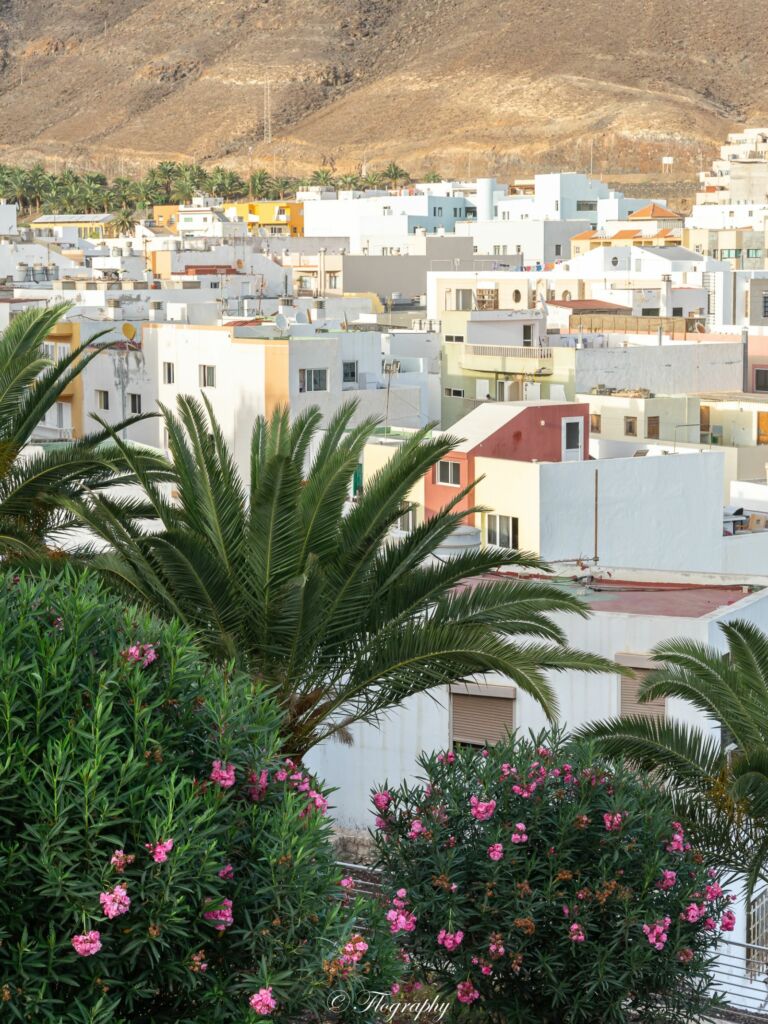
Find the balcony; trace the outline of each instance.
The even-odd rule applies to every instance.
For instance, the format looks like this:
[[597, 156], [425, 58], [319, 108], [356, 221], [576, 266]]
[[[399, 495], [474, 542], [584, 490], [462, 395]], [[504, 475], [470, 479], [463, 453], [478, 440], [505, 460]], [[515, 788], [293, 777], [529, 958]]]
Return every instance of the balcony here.
[[553, 372], [553, 355], [552, 348], [548, 346], [478, 345], [472, 344], [464, 344], [460, 362], [463, 369], [471, 371], [528, 374], [534, 374], [543, 370], [548, 373]]

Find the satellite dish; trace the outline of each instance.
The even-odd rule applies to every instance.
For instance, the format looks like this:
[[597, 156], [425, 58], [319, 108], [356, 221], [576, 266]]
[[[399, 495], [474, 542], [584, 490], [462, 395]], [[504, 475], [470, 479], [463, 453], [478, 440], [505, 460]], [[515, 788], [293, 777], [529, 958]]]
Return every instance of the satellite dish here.
[[296, 323], [305, 324], [309, 323], [308, 317], [305, 311], [299, 310], [296, 314], [295, 319]]
[[284, 332], [288, 325], [288, 319], [282, 314], [278, 314], [275, 318], [275, 325], [279, 331]]
[[128, 323], [124, 323], [122, 327], [122, 333], [128, 341], [133, 341], [136, 336], [136, 328], [132, 324]]

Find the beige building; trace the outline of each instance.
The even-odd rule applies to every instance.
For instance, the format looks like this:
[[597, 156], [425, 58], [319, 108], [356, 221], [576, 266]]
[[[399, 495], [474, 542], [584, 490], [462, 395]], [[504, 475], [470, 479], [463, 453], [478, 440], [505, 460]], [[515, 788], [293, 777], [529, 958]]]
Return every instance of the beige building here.
[[722, 228], [718, 229], [701, 227], [683, 229], [683, 245], [697, 253], [730, 263], [732, 269], [763, 269], [767, 267], [766, 256], [768, 232], [766, 228], [758, 229], [749, 226]]

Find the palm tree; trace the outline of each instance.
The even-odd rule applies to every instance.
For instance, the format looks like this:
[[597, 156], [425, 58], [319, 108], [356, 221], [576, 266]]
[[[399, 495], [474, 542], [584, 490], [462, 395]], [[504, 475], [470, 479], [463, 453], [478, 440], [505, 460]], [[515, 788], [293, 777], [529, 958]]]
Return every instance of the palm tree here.
[[365, 174], [361, 180], [361, 185], [366, 189], [380, 189], [384, 182], [383, 176], [378, 172], [369, 172]]
[[119, 235], [125, 235], [132, 234], [134, 230], [136, 220], [135, 211], [123, 207], [115, 211], [115, 217], [113, 224]]
[[29, 209], [29, 185], [27, 173], [24, 169], [16, 167], [11, 168], [6, 176], [6, 188], [9, 192], [11, 198], [15, 201], [19, 208], [21, 214]]
[[187, 204], [191, 202], [195, 194], [200, 191], [201, 185], [201, 180], [198, 172], [200, 169], [192, 165], [181, 165], [178, 169], [173, 180], [173, 186], [172, 197], [174, 201], [183, 204]]
[[[318, 437], [322, 416], [317, 407], [301, 413], [292, 424], [285, 408], [255, 422], [250, 453], [250, 484], [242, 479], [209, 402], [181, 396], [177, 414], [163, 408], [178, 500], [171, 504], [151, 481], [143, 484], [160, 529], [147, 531], [130, 504], [102, 494], [81, 506], [82, 518], [111, 551], [95, 555], [96, 565], [132, 596], [191, 625], [212, 657], [237, 663], [274, 690], [285, 712], [285, 750], [299, 756], [334, 734], [346, 739], [353, 722], [376, 720], [410, 695], [493, 671], [506, 674], [554, 715], [557, 701], [544, 673], [549, 669], [607, 670], [605, 660], [570, 650], [548, 612], [585, 612], [578, 599], [553, 586], [537, 582], [495, 582], [485, 575], [504, 564], [534, 565], [534, 558], [511, 551], [474, 551], [428, 565], [424, 562], [467, 515], [456, 510], [467, 491], [398, 544], [388, 543], [390, 528], [408, 507], [408, 492], [456, 443], [422, 429], [400, 447], [385, 468], [371, 480], [350, 512], [348, 496], [364, 447], [378, 424], [370, 418], [352, 427], [355, 403], [344, 406], [327, 424], [322, 441]], [[487, 577], [472, 588], [460, 588], [462, 579]]]
[[360, 181], [357, 175], [353, 174], [344, 174], [337, 179], [336, 183], [338, 188], [353, 190], [359, 188]]
[[391, 162], [385, 169], [383, 173], [384, 180], [393, 188], [397, 188], [401, 184], [407, 183], [410, 179], [409, 173], [394, 162]]
[[136, 189], [136, 183], [126, 178], [116, 178], [111, 183], [109, 191], [113, 205], [117, 207], [127, 208], [133, 205], [135, 201]]
[[314, 170], [309, 180], [311, 185], [318, 186], [329, 186], [334, 184], [334, 178], [333, 173], [328, 167]]
[[271, 197], [279, 199], [283, 199], [292, 194], [295, 194], [296, 185], [293, 179], [287, 178], [279, 178], [272, 180], [271, 184], [270, 193]]
[[249, 182], [250, 195], [257, 199], [262, 199], [267, 197], [270, 191], [272, 184], [272, 177], [266, 169], [261, 168], [256, 170], [250, 175]]
[[41, 204], [49, 183], [49, 176], [41, 164], [37, 162], [30, 170], [27, 175], [27, 186], [29, 198], [34, 203], [35, 211], [39, 216]]
[[[121, 450], [110, 441], [111, 430], [103, 429], [73, 442], [44, 450], [30, 447], [30, 440], [40, 422], [86, 365], [99, 353], [99, 347], [90, 347], [99, 334], [54, 364], [44, 356], [43, 342], [71, 306], [62, 303], [42, 310], [30, 309], [15, 317], [0, 338], [0, 555], [4, 560], [36, 558], [46, 555], [52, 536], [76, 524], [76, 517], [64, 505], [108, 486], [116, 486], [134, 479], [126, 470]], [[148, 477], [168, 467], [160, 457], [142, 452], [138, 459]], [[147, 417], [134, 416], [115, 427], [120, 430]]]
[[599, 721], [581, 730], [581, 734], [595, 741], [608, 757], [628, 758], [670, 788], [679, 806], [680, 815], [691, 823], [698, 842], [723, 866], [746, 875], [750, 891], [760, 879], [768, 881], [768, 636], [751, 623], [737, 621], [719, 624], [727, 645], [727, 652], [689, 639], [672, 639], [653, 650], [653, 658], [661, 667], [647, 676], [640, 688], [640, 702], [662, 697], [681, 698], [706, 715], [718, 728], [700, 728], [673, 721], [637, 716]]
[[425, 174], [422, 180], [427, 183], [438, 183], [443, 180], [442, 176], [436, 171], [432, 170]]
[[137, 183], [135, 193], [137, 205], [145, 210], [151, 211], [151, 209], [154, 205], [159, 204], [163, 201], [164, 195], [161, 187], [158, 183], [153, 181], [147, 176], [141, 181]]
[[159, 185], [163, 192], [166, 203], [170, 203], [173, 193], [174, 181], [179, 169], [179, 165], [172, 161], [161, 161], [148, 173], [147, 178], [150, 178]]

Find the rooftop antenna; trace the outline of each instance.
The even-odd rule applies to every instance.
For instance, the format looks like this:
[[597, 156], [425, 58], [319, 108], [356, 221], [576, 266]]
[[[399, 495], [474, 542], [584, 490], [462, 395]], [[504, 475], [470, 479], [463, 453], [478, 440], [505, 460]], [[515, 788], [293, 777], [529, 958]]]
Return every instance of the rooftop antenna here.
[[268, 144], [272, 142], [271, 104], [271, 82], [267, 78], [264, 83], [264, 104], [263, 127], [263, 141]]

